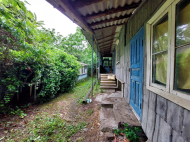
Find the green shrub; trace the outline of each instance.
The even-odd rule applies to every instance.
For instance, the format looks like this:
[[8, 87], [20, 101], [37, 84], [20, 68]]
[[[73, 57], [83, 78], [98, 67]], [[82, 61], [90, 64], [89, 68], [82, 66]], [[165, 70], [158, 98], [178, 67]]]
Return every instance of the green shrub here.
[[80, 65], [77, 61], [77, 58], [67, 53], [62, 49], [57, 48], [60, 39], [60, 35], [55, 35], [54, 30], [50, 31], [42, 27], [42, 29], [38, 29], [38, 28], [42, 22], [36, 22], [36, 15], [27, 10], [23, 2], [16, 0], [5, 0], [0, 2], [0, 113], [5, 113], [10, 110], [11, 105], [11, 101], [16, 93], [18, 92], [20, 86], [24, 86], [23, 83], [27, 76], [22, 75], [22, 71], [27, 68], [35, 75], [31, 81], [31, 82], [35, 82], [42, 81], [42, 88], [38, 96], [38, 100], [42, 102], [47, 100], [53, 98], [58, 91], [66, 91], [72, 89], [75, 85]]

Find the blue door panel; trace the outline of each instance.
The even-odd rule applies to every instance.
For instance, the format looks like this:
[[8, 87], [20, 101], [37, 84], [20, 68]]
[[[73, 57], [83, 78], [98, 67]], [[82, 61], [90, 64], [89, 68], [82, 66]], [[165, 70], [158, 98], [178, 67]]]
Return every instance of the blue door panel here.
[[130, 89], [130, 104], [133, 108], [140, 118], [141, 120], [142, 106], [142, 102], [143, 84], [143, 48], [144, 32], [144, 28], [142, 27], [138, 33], [133, 37], [130, 43], [130, 53], [131, 67], [131, 71], [130, 84], [131, 82]]

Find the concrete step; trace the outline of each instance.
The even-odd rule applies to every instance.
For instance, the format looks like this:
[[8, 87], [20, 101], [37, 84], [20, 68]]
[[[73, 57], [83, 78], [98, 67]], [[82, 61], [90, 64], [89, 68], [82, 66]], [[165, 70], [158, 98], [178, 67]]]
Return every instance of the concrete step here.
[[115, 81], [100, 81], [100, 83], [105, 83], [110, 84], [111, 83], [115, 83]]
[[101, 81], [113, 81], [115, 80], [107, 79], [101, 79]]
[[116, 86], [100, 86], [101, 89], [116, 89], [118, 87]]
[[105, 83], [101, 83], [100, 86], [118, 86], [114, 83], [108, 83], [111, 85], [109, 85]]
[[116, 84], [103, 84], [105, 83], [99, 85], [106, 86], [116, 86]]
[[116, 121], [115, 116], [113, 112], [113, 108], [107, 107], [101, 107], [100, 114], [100, 130], [103, 132], [108, 132], [113, 130], [117, 128], [118, 128], [118, 123]]
[[117, 124], [122, 123], [126, 123], [131, 126], [141, 126], [140, 122], [138, 120], [132, 110], [131, 106], [125, 101], [121, 102], [118, 102], [113, 105], [113, 110]]

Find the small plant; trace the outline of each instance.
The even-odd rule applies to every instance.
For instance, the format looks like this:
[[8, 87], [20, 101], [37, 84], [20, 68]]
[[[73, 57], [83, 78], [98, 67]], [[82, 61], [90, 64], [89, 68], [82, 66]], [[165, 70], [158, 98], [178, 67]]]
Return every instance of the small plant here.
[[118, 135], [120, 134], [120, 130], [119, 129], [115, 129], [114, 132], [117, 136]]
[[100, 93], [104, 93], [103, 89], [100, 89]]
[[130, 126], [126, 123], [125, 122], [124, 127], [125, 127], [123, 131], [118, 130], [120, 129], [115, 129], [114, 132], [116, 135], [120, 135], [121, 133], [126, 134], [126, 138], [127, 137], [129, 141], [138, 142], [139, 142], [139, 137], [136, 133], [141, 131], [141, 128], [139, 127], [134, 127], [134, 128]]
[[15, 114], [20, 116], [20, 118], [23, 118], [28, 115], [26, 114], [17, 106], [16, 105], [16, 110], [12, 109], [11, 110], [11, 114], [15, 115]]
[[125, 128], [123, 131], [120, 132], [126, 134], [126, 137], [130, 140], [128, 141], [138, 142], [139, 141], [139, 137], [136, 133], [136, 132], [140, 132], [141, 131], [140, 127], [134, 127], [134, 128], [130, 126], [126, 123], [124, 124]]
[[93, 112], [95, 110], [91, 109], [89, 110], [86, 111], [86, 112], [89, 117]]

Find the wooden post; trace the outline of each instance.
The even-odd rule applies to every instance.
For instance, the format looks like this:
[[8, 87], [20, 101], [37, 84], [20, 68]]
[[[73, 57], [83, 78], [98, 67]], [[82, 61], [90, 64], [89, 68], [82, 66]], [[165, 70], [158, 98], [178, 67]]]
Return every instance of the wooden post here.
[[35, 81], [34, 93], [34, 101], [36, 101], [36, 83]]
[[100, 58], [101, 55], [99, 50], [99, 75], [100, 73], [100, 68], [101, 56]]
[[19, 87], [18, 85], [17, 90], [18, 90], [17, 95], [17, 100], [19, 100]]
[[91, 72], [92, 84], [92, 97], [93, 95], [93, 42], [94, 38], [92, 34], [92, 65]]
[[[97, 50], [96, 55], [97, 53], [96, 64], [96, 80], [98, 80], [98, 75], [97, 68], [98, 68], [97, 64], [98, 52], [98, 43], [97, 46]], [[97, 90], [97, 86], [96, 84], [96, 88]]]

